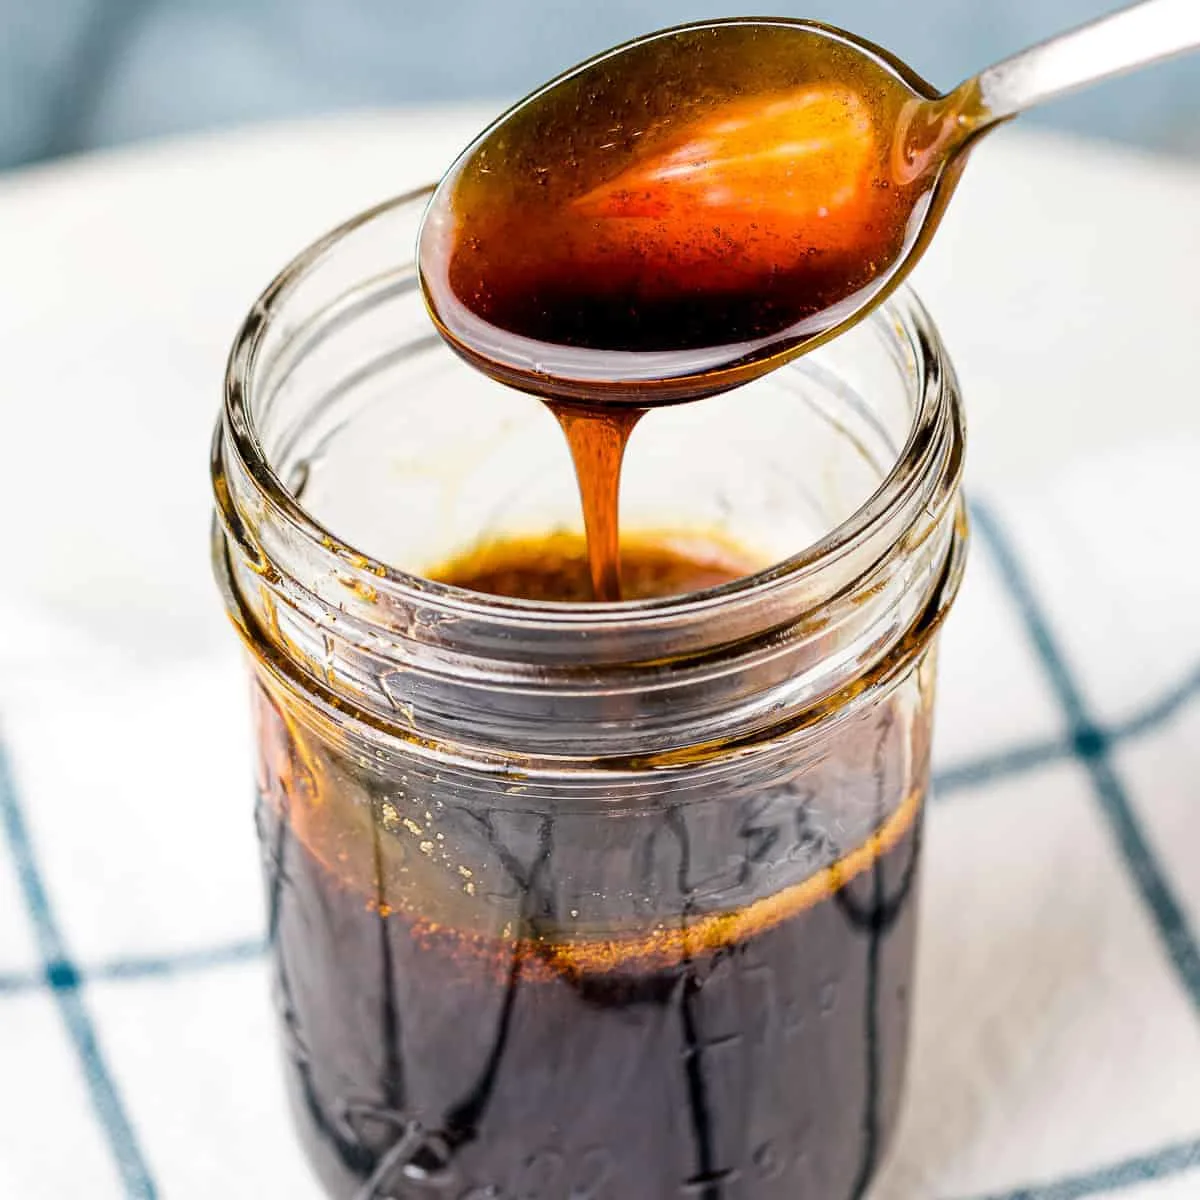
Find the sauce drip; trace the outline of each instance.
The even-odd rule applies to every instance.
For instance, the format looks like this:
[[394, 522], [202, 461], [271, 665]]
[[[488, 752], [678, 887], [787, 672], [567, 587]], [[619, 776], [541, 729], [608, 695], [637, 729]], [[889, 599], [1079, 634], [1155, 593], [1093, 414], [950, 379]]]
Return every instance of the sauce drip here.
[[621, 467], [630, 435], [643, 412], [637, 409], [599, 410], [550, 402], [550, 407], [564, 432], [572, 458], [580, 492], [589, 556], [590, 574], [594, 599], [603, 602], [617, 602], [623, 599], [619, 526], [619, 498]]

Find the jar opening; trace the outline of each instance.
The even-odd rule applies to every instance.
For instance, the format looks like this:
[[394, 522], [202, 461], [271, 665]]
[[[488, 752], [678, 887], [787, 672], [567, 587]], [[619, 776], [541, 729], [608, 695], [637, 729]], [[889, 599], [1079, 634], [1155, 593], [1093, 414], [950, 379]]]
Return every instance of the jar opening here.
[[[826, 407], [855, 403], [864, 423], [851, 439], [859, 449], [882, 425], [870, 410], [870, 381], [854, 390], [842, 385], [857, 355], [869, 360], [893, 407], [894, 440], [868, 449], [877, 476], [836, 513], [837, 521], [806, 542], [791, 541], [759, 572], [689, 595], [605, 604], [512, 599], [477, 593], [426, 578], [348, 532], [355, 522], [338, 520], [339, 491], [326, 487], [323, 512], [309, 500], [314, 474], [299, 445], [328, 447], [366, 411], [385, 412], [417, 361], [454, 361], [419, 301], [412, 255], [417, 222], [431, 188], [386, 202], [352, 219], [296, 258], [264, 292], [237, 336], [228, 367], [224, 410], [214, 447], [218, 567], [231, 611], [251, 642], [269, 642], [313, 682], [403, 725], [419, 710], [424, 730], [461, 729], [464, 704], [477, 739], [532, 738], [550, 703], [557, 721], [576, 722], [605, 750], [635, 744], [644, 753], [742, 735], [828, 697], [884, 658], [914, 626], [943, 579], [956, 537], [956, 506], [963, 453], [963, 420], [955, 379], [930, 320], [912, 293], [902, 288], [878, 313], [828, 347], [774, 373], [783, 389], [818, 378]], [[767, 527], [786, 523], [765, 489], [760, 507]], [[746, 407], [747, 444], [767, 444]], [[353, 457], [348, 453], [338, 466], [354, 492]], [[719, 398], [663, 412], [710, 411]], [[368, 397], [352, 413], [338, 406], [350, 394]], [[484, 380], [493, 397], [510, 395], [500, 385]], [[477, 718], [492, 708], [497, 729]], [[409, 384], [418, 411], [425, 393]], [[455, 415], [440, 415], [453, 435]]]
[[[810, 578], [851, 555], [881, 526], [885, 526], [920, 492], [928, 464], [929, 446], [939, 423], [951, 416], [946, 376], [950, 369], [925, 309], [910, 290], [904, 287], [881, 313], [911, 376], [908, 385], [914, 401], [910, 429], [886, 476], [845, 519], [822, 536], [751, 575], [685, 596], [624, 601], [618, 604], [572, 603], [487, 596], [435, 581], [373, 556], [314, 515], [280, 476], [260, 433], [261, 352], [266, 329], [282, 315], [309, 277], [352, 236], [395, 210], [423, 206], [433, 191], [429, 186], [379, 204], [338, 227], [291, 262], [264, 292], [239, 333], [230, 358], [226, 381], [225, 418], [233, 445], [267, 511], [287, 523], [300, 538], [339, 560], [344, 568], [363, 577], [364, 585], [425, 606], [444, 608], [448, 613], [522, 614], [571, 626], [582, 623], [636, 623], [668, 614], [704, 611], [736, 596], [755, 595]], [[394, 289], [415, 287], [415, 273], [401, 267], [371, 281]], [[354, 315], [352, 306], [343, 305], [336, 316], [341, 322]], [[430, 321], [426, 333], [429, 344], [442, 347]]]

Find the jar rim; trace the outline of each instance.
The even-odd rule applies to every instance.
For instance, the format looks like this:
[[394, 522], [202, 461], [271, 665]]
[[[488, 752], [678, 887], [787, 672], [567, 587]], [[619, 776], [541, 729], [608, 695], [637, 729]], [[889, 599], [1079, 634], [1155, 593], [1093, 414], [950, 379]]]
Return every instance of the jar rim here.
[[[852, 513], [815, 542], [757, 572], [686, 595], [611, 602], [563, 602], [486, 595], [401, 570], [356, 548], [311, 514], [273, 468], [256, 427], [250, 403], [258, 352], [272, 319], [301, 281], [356, 231], [402, 207], [429, 200], [435, 185], [427, 185], [382, 201], [343, 222], [293, 258], [258, 297], [235, 337], [226, 369], [223, 412], [214, 447], [214, 478], [219, 477], [220, 441], [226, 435], [262, 507], [313, 551], [336, 559], [338, 569], [360, 578], [371, 591], [400, 606], [414, 606], [449, 617], [572, 630], [582, 627], [632, 629], [699, 619], [732, 602], [752, 602], [785, 591], [807, 592], [806, 584], [838, 563], [854, 557], [884, 529], [891, 527], [917, 501], [928, 482], [930, 451], [946, 418], [957, 416], [957, 394], [951, 366], [932, 319], [912, 288], [902, 283], [866, 321], [886, 320], [912, 353], [916, 402], [908, 435], [890, 470]], [[231, 500], [217, 487], [218, 512], [229, 526]]]

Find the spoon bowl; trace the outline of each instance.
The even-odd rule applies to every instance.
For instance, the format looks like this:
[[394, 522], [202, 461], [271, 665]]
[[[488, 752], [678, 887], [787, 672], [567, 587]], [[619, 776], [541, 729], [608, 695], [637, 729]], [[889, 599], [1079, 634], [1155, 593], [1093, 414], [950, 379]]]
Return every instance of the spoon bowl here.
[[521, 101], [476, 138], [456, 159], [432, 197], [419, 234], [418, 265], [425, 298], [440, 333], [470, 363], [504, 383], [556, 402], [641, 409], [708, 396], [749, 381], [840, 333], [878, 305], [908, 275], [935, 232], [973, 145], [981, 135], [1024, 108], [1094, 80], [1200, 44], [1200, 5], [1194, 0], [1147, 0], [998, 64], [943, 95], [886, 50], [830, 25], [782, 18], [736, 18], [685, 25], [639, 38], [577, 66]]
[[431, 199], [418, 240], [421, 280], [434, 320], [450, 344], [476, 366], [505, 383], [550, 398], [647, 407], [692, 399], [744, 383], [840, 332], [878, 304], [906, 275], [934, 231], [958, 176], [962, 157], [940, 153], [952, 128], [960, 151], [970, 131], [964, 97], [945, 98], [881, 48], [823, 24], [787, 19], [734, 19], [684, 26], [638, 39], [575, 68], [517, 104], [480, 135], [455, 161]]

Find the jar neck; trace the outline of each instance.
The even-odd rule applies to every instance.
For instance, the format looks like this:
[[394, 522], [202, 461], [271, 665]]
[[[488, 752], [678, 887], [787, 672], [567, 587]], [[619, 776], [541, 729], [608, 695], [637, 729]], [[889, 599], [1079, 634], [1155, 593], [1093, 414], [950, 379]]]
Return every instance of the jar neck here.
[[344, 728], [356, 724], [363, 738], [397, 740], [418, 753], [532, 772], [541, 764], [639, 770], [712, 760], [762, 750], [805, 729], [815, 736], [833, 721], [848, 721], [900, 679], [928, 646], [957, 593], [965, 561], [966, 530], [962, 505], [956, 499], [833, 598], [796, 614], [784, 596], [711, 597], [706, 611], [665, 615], [655, 627], [600, 620], [542, 624], [446, 613], [444, 606], [397, 601], [350, 569], [335, 570], [315, 587], [242, 554], [223, 520], [214, 529], [214, 555], [229, 612], [244, 641], [273, 685], [302, 698], [306, 706]]
[[245, 641], [280, 686], [302, 694], [311, 708], [429, 754], [601, 763], [723, 752], [768, 741], [780, 731], [852, 711], [865, 679], [882, 686], [892, 670], [920, 652], [953, 599], [961, 575], [965, 532], [958, 499], [965, 437], [958, 388], [932, 327], [917, 302], [902, 292], [883, 316], [907, 370], [913, 418], [909, 436], [889, 474], [861, 507], [814, 546], [764, 572], [687, 597], [614, 605], [561, 605], [486, 597], [400, 572], [357, 551], [317, 524], [275, 474], [256, 430], [256, 415], [268, 410], [279, 381], [326, 336], [331, 322], [347, 322], [369, 289], [415, 287], [411, 268], [374, 276], [315, 315], [294, 312], [295, 294], [356, 222], [299, 258], [264, 295], [244, 327], [230, 358], [224, 414], [216, 432], [212, 467], [217, 506], [213, 554], [228, 608]]
[[472, 752], [491, 750], [586, 760], [664, 755], [761, 740], [804, 721], [873, 674], [880, 680], [923, 646], [953, 599], [962, 572], [964, 530], [958, 498], [962, 428], [948, 418], [929, 443], [909, 494], [872, 517], [859, 537], [792, 569], [770, 571], [678, 602], [572, 608], [476, 598], [435, 585], [396, 579], [345, 547], [310, 536], [258, 490], [225, 425], [217, 434], [214, 468], [219, 506], [214, 549], [227, 606], [245, 641], [280, 683], [345, 719], [352, 716], [391, 736]]

